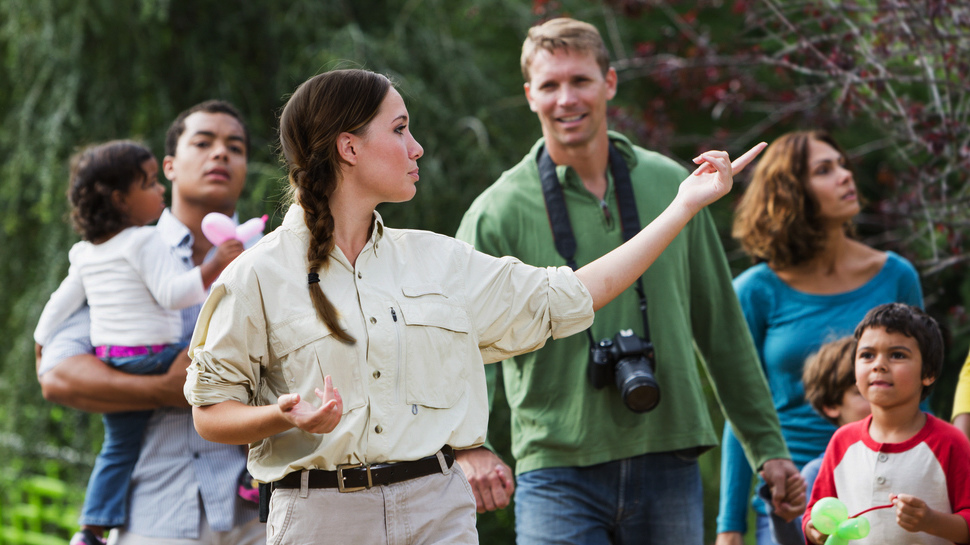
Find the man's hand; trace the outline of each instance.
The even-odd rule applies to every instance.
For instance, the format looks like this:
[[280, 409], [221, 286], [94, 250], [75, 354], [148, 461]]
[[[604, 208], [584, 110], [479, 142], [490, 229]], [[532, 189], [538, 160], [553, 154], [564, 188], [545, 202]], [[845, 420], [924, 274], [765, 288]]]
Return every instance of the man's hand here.
[[772, 498], [772, 503], [775, 514], [787, 522], [791, 522], [805, 511], [807, 501], [805, 492], [806, 488], [804, 480], [791, 460], [785, 459], [772, 459], [765, 462], [760, 472], [761, 476], [770, 487]]
[[496, 454], [484, 447], [456, 451], [456, 457], [472, 488], [476, 501], [477, 512], [482, 513], [507, 507], [514, 491], [515, 486], [511, 468], [500, 459]]
[[156, 399], [159, 405], [164, 406], [187, 408], [189, 405], [185, 397], [184, 390], [187, 374], [186, 370], [191, 361], [187, 354], [187, 350], [183, 350], [174, 360], [167, 372], [159, 378], [162, 381], [157, 390]]

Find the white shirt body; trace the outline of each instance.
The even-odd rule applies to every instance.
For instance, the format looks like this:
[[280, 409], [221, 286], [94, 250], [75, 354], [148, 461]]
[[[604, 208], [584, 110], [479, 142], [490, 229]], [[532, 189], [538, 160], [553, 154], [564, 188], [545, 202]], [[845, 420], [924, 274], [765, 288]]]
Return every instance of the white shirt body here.
[[91, 318], [91, 341], [93, 345], [135, 346], [174, 343], [182, 337], [182, 318], [179, 310], [199, 304], [205, 300], [206, 292], [198, 266], [187, 271], [155, 227], [129, 227], [105, 242], [97, 244], [81, 240], [69, 252], [70, 266], [68, 275], [51, 297], [44, 309], [34, 335], [39, 345], [46, 346], [56, 328], [87, 302]]

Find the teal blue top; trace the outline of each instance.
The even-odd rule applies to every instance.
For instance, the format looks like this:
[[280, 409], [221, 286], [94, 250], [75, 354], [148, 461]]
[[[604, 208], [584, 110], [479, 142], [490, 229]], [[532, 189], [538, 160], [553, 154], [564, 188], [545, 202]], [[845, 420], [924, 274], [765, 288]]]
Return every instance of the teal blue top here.
[[[889, 251], [888, 257], [880, 272], [863, 286], [847, 292], [829, 295], [816, 295], [797, 291], [786, 284], [764, 263], [751, 267], [736, 278], [734, 285], [770, 387], [773, 403], [780, 420], [783, 434], [793, 460], [799, 468], [823, 453], [836, 427], [816, 413], [804, 398], [804, 387], [801, 379], [804, 361], [823, 344], [853, 333], [856, 326], [870, 309], [883, 303], [900, 302], [922, 307], [923, 299], [917, 271], [907, 260]], [[752, 472], [730, 426], [725, 426], [723, 439], [720, 506], [717, 524], [717, 532], [744, 532]], [[761, 514], [765, 512], [763, 503], [756, 499], [755, 506]]]

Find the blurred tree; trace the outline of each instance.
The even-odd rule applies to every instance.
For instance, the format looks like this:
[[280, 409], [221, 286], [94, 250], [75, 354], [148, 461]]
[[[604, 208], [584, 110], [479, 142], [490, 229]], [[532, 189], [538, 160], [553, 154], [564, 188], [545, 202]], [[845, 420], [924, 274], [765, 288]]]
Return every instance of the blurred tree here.
[[879, 150], [880, 159], [876, 164], [869, 227], [882, 247], [889, 246], [910, 258], [922, 272], [928, 308], [949, 332], [948, 363], [932, 404], [939, 414], [949, 416], [956, 373], [966, 355], [968, 326], [964, 303], [970, 284], [965, 274], [968, 258], [966, 244], [970, 232], [966, 204], [970, 195], [970, 23], [970, 6], [963, 2], [940, 0], [917, 2], [882, 0], [781, 2], [762, 0], [747, 20], [754, 33], [761, 35], [762, 51], [757, 60], [791, 79], [795, 93], [810, 103], [825, 103], [838, 116], [873, 127], [879, 133], [868, 145], [868, 150]]
[[[593, 22], [604, 34], [620, 76], [619, 94], [610, 106], [610, 124], [645, 146], [684, 159], [712, 146], [735, 152], [794, 128], [820, 127], [835, 132], [856, 160], [858, 181], [873, 204], [862, 225], [862, 234], [913, 259], [925, 271], [929, 309], [952, 330], [951, 364], [966, 353], [964, 297], [970, 285], [963, 277], [967, 162], [967, 7], [955, 0], [912, 2], [885, 0], [463, 0], [311, 0], [226, 2], [154, 0], [33, 0], [0, 1], [0, 277], [1, 326], [10, 346], [0, 356], [0, 454], [22, 473], [44, 473], [43, 464], [59, 458], [65, 480], [83, 484], [102, 433], [96, 418], [45, 403], [34, 378], [31, 332], [45, 300], [66, 272], [68, 247], [77, 239], [64, 220], [68, 157], [80, 145], [123, 137], [142, 138], [160, 157], [165, 128], [180, 110], [208, 98], [225, 98], [246, 114], [253, 136], [248, 186], [239, 210], [242, 218], [269, 212], [275, 225], [285, 182], [275, 151], [275, 119], [288, 93], [312, 74], [335, 67], [358, 66], [395, 76], [411, 110], [414, 134], [425, 147], [419, 192], [410, 205], [380, 207], [388, 224], [453, 233], [469, 202], [526, 151], [541, 131], [520, 90], [519, 50], [527, 28], [542, 19], [565, 14]], [[510, 511], [479, 518], [484, 543], [510, 543]], [[731, 203], [726, 200], [713, 208], [719, 225], [730, 226]], [[747, 266], [735, 243], [724, 236], [736, 269]], [[706, 489], [716, 495], [716, 459], [708, 464]], [[945, 381], [937, 396], [941, 411], [947, 405]], [[508, 434], [507, 422], [498, 416], [496, 435]]]

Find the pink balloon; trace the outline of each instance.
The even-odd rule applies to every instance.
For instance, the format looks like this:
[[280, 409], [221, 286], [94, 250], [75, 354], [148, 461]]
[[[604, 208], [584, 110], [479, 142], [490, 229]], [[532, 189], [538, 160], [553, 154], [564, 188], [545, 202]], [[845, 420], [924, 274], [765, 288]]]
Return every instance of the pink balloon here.
[[236, 227], [232, 219], [225, 215], [217, 212], [213, 212], [206, 215], [203, 219], [201, 226], [202, 232], [210, 242], [217, 246], [230, 239], [235, 238], [235, 231]]
[[210, 242], [217, 246], [230, 239], [235, 239], [245, 242], [263, 232], [268, 216], [264, 215], [259, 218], [253, 218], [237, 227], [231, 218], [218, 212], [212, 212], [205, 216], [201, 224], [202, 232]]
[[235, 231], [236, 238], [242, 242], [246, 242], [264, 231], [265, 225], [269, 215], [264, 215], [259, 218], [253, 218], [238, 226]]

